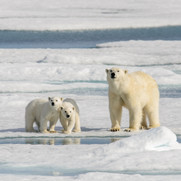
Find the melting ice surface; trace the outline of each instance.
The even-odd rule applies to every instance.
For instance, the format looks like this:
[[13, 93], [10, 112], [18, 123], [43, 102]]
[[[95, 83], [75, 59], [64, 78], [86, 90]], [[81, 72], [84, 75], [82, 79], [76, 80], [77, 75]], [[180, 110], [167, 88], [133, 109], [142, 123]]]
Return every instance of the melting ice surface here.
[[[181, 126], [180, 118], [181, 100], [181, 37], [180, 30], [181, 4], [179, 0], [173, 1], [158, 0], [146, 1], [130, 1], [114, 0], [88, 1], [82, 0], [72, 1], [52, 0], [50, 4], [49, 0], [40, 1], [32, 0], [23, 1], [0, 0], [1, 9], [0, 14], [0, 110], [0, 174], [1, 180], [65, 180], [140, 180], [181, 180], [181, 152], [180, 148]], [[114, 66], [118, 66], [132, 72], [141, 70], [151, 75], [158, 83], [160, 91], [160, 119], [162, 127], [133, 133], [118, 132], [114, 133], [109, 131], [111, 124], [109, 116], [107, 91], [108, 87], [106, 80], [105, 69]], [[61, 126], [58, 121], [56, 129], [59, 133], [51, 134], [29, 133], [24, 132], [24, 113], [26, 105], [33, 99], [41, 97], [45, 98], [51, 96], [72, 97], [79, 103], [82, 132], [66, 135], [61, 133]], [[129, 114], [124, 108], [122, 119], [122, 129], [128, 127]], [[103, 144], [98, 144], [98, 140], [104, 140]], [[93, 144], [87, 144], [94, 140]]]

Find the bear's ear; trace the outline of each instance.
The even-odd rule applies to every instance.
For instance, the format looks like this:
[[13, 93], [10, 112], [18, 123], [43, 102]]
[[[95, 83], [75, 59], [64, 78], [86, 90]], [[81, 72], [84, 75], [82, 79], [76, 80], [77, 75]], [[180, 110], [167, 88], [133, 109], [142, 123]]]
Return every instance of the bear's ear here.
[[60, 100], [63, 101], [63, 99], [64, 98], [60, 97]]
[[51, 99], [51, 97], [48, 97], [49, 102]]
[[76, 110], [74, 109], [76, 108], [72, 107], [73, 110]]
[[129, 73], [128, 72], [128, 70], [124, 70], [125, 74]]
[[105, 72], [108, 73], [109, 71], [109, 69], [105, 69]]

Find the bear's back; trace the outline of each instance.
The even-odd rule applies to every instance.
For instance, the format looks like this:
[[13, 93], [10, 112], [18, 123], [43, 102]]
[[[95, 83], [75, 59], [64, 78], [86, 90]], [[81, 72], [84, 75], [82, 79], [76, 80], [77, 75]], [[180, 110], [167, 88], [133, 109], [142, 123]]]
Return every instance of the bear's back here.
[[67, 98], [63, 100], [63, 104], [65, 102], [67, 102], [71, 104], [75, 107], [77, 113], [79, 113], [79, 108], [76, 102], [74, 102], [76, 101], [70, 98]]
[[43, 111], [42, 110], [48, 102], [48, 100], [44, 99], [36, 99], [32, 100], [26, 107], [27, 112], [28, 110], [34, 113], [39, 112]]
[[157, 84], [155, 80], [149, 75], [141, 71], [136, 71], [138, 72], [134, 72], [129, 74], [132, 78], [133, 79], [140, 84], [151, 84], [157, 86]]

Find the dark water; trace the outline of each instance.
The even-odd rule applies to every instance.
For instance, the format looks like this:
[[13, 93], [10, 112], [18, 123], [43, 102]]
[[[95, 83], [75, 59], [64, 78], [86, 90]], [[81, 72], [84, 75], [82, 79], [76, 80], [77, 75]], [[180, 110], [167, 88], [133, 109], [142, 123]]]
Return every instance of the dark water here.
[[[88, 145], [93, 144], [109, 144], [124, 138], [128, 137], [129, 136], [124, 136], [122, 137], [106, 137], [102, 138], [98, 137], [89, 138], [91, 137], [81, 138], [1, 138], [0, 140], [0, 144], [25, 144], [40, 145], [38, 144], [45, 145], [65, 145], [80, 144], [84, 144]], [[180, 144], [181, 142], [181, 135], [177, 135], [177, 140]]]
[[161, 27], [139, 28], [132, 28], [114, 29], [92, 30], [80, 30], [58, 31], [27, 31], [19, 30], [21, 31], [11, 30], [0, 30], [0, 48], [96, 48], [96, 44], [116, 41], [143, 40], [181, 40], [181, 26], [165, 26]]
[[95, 138], [4, 138], [0, 139], [0, 144], [31, 144], [36, 145], [40, 144], [47, 145], [62, 145], [79, 144], [108, 144], [123, 138], [117, 137], [111, 137], [101, 138], [97, 137]]

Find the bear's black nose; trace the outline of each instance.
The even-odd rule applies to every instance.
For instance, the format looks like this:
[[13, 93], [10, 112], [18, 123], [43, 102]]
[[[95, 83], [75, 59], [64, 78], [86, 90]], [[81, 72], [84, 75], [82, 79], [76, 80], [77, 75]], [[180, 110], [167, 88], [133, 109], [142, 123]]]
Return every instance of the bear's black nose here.
[[53, 107], [55, 105], [53, 101], [52, 104]]
[[69, 116], [71, 115], [66, 115], [67, 118], [71, 117]]
[[113, 73], [115, 72], [111, 73], [111, 78], [115, 78], [115, 73]]

